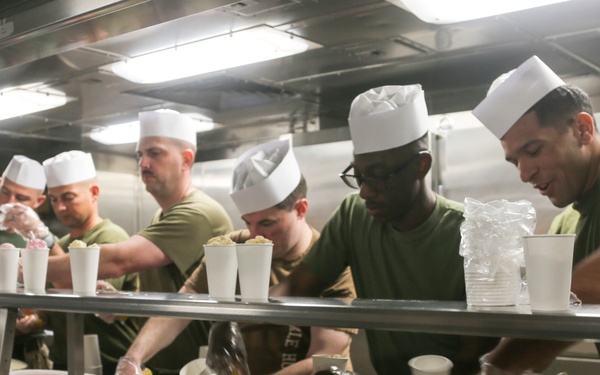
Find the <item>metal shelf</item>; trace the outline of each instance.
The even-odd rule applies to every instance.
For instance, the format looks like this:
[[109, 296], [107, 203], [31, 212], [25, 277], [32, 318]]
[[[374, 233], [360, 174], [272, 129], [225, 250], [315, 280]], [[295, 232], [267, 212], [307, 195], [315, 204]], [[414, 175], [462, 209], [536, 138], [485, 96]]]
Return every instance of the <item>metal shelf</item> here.
[[[568, 340], [600, 340], [600, 305], [572, 306], [568, 312], [544, 314], [532, 314], [528, 306], [496, 307], [469, 307], [464, 302], [307, 298], [285, 297], [272, 298], [267, 301], [243, 301], [238, 298], [230, 301], [214, 301], [205, 294], [172, 294], [141, 292], [100, 292], [94, 296], [78, 296], [69, 291], [49, 289], [45, 294], [27, 294], [20, 290], [16, 293], [0, 293], [0, 308], [4, 313], [6, 331], [11, 331], [11, 319], [16, 316], [16, 308], [33, 308], [41, 310], [65, 312], [72, 316], [69, 322], [70, 353], [76, 354], [78, 344], [82, 339], [82, 313], [110, 313], [129, 316], [157, 316], [218, 321], [233, 321], [253, 323], [267, 322], [277, 324], [310, 325], [450, 334], [459, 334]], [[4, 332], [2, 346], [2, 362], [6, 357], [7, 340], [13, 340], [11, 332]], [[74, 362], [73, 368], [80, 366]]]

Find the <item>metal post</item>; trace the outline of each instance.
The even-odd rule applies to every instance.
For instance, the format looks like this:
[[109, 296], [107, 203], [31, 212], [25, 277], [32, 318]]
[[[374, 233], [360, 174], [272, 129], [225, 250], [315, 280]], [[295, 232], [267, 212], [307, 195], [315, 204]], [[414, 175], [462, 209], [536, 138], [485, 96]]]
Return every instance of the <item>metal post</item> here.
[[0, 375], [8, 375], [10, 371], [10, 366], [12, 355], [14, 341], [16, 320], [17, 320], [17, 308], [1, 308], [0, 313]]
[[83, 314], [67, 313], [67, 335], [68, 375], [84, 375], [84, 366], [83, 333], [83, 320], [84, 316]]

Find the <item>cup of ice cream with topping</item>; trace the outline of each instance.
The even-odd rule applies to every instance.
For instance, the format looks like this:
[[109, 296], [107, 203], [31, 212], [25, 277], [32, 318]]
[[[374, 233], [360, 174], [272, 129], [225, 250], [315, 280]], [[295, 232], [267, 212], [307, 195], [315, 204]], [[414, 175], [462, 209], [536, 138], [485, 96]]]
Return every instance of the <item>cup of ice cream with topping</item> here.
[[204, 246], [209, 293], [210, 298], [218, 300], [234, 300], [237, 278], [238, 269], [235, 242], [226, 236], [218, 236], [210, 239]]
[[20, 250], [10, 243], [0, 244], [0, 292], [16, 292], [17, 287], [18, 267], [18, 262]]
[[268, 300], [268, 293], [271, 269], [271, 265], [273, 246], [272, 241], [261, 236], [256, 236], [255, 238], [247, 240], [244, 244], [236, 244], [236, 251], [239, 273], [240, 285], [240, 289], [242, 300], [257, 300], [264, 301]]
[[23, 279], [25, 292], [41, 294], [45, 293], [46, 279], [49, 251], [46, 242], [40, 239], [31, 239], [27, 241], [25, 248], [21, 249], [22, 264], [23, 270]]
[[95, 295], [98, 272], [100, 249], [99, 245], [95, 244], [88, 245], [84, 242], [79, 240], [74, 240], [69, 244], [68, 248], [70, 256], [71, 273], [74, 293], [81, 295]]

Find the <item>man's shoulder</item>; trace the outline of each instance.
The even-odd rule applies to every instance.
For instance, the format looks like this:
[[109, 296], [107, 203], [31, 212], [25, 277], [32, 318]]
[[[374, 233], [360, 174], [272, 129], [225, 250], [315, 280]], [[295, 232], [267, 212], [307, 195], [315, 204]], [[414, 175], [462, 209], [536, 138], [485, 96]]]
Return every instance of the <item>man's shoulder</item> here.
[[195, 190], [194, 192], [185, 197], [170, 208], [167, 212], [167, 214], [186, 212], [203, 215], [227, 214], [224, 207], [216, 200], [200, 190]]
[[460, 202], [452, 200], [440, 195], [437, 195], [437, 204], [440, 210], [449, 213], [460, 216], [464, 215], [464, 204]]
[[0, 231], [0, 244], [3, 243], [10, 243], [16, 247], [21, 248], [25, 246], [26, 242], [19, 234], [15, 233], [9, 233], [5, 231]]
[[104, 219], [90, 231], [82, 236], [82, 240], [87, 243], [111, 243], [123, 241], [129, 238], [129, 234], [120, 226], [116, 224], [109, 219]]

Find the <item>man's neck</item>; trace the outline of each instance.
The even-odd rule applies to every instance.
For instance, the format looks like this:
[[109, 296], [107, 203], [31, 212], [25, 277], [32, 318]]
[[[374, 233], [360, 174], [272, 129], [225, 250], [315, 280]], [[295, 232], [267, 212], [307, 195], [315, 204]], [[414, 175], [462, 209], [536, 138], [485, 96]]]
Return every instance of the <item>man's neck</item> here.
[[596, 182], [600, 175], [600, 137], [595, 136], [593, 142], [590, 146], [591, 151], [590, 164], [588, 169], [586, 178], [585, 183], [578, 199], [591, 189]]
[[394, 221], [391, 224], [393, 228], [400, 232], [407, 232], [413, 230], [423, 224], [431, 215], [436, 205], [437, 197], [433, 191], [426, 185], [423, 185], [423, 187], [416, 198], [414, 200], [411, 206], [403, 216], [402, 219]]
[[293, 260], [299, 257], [310, 248], [311, 243], [313, 235], [312, 229], [304, 219], [300, 225], [302, 226], [301, 230], [301, 234], [299, 239], [294, 248], [285, 255], [284, 260]]
[[165, 212], [174, 205], [189, 195], [196, 190], [190, 180], [189, 184], [182, 185], [180, 189], [173, 194], [169, 194], [169, 196], [159, 196], [153, 195], [156, 201], [160, 207], [163, 213]]
[[83, 236], [91, 230], [97, 225], [102, 222], [103, 219], [98, 215], [94, 215], [89, 219], [82, 225], [76, 228], [72, 228], [69, 230], [69, 234], [72, 239], [79, 238]]

